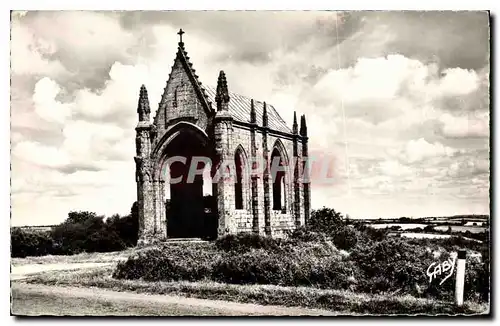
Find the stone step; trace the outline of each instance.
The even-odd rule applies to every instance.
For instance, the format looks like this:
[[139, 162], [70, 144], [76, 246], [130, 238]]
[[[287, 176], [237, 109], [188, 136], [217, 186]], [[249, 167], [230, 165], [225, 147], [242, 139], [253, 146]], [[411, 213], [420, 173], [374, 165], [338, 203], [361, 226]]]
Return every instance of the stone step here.
[[166, 242], [169, 243], [191, 243], [195, 242], [197, 243], [208, 242], [207, 240], [203, 240], [200, 238], [167, 238]]

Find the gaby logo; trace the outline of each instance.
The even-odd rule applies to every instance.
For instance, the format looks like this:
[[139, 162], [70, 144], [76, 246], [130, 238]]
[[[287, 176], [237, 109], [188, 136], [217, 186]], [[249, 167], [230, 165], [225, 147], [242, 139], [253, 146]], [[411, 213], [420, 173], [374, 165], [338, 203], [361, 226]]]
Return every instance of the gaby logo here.
[[436, 262], [434, 262], [430, 265], [429, 266], [427, 270], [427, 275], [429, 278], [429, 283], [430, 283], [436, 278], [442, 274], [446, 274], [448, 271], [448, 274], [443, 278], [439, 284], [440, 285], [441, 285], [453, 274], [455, 267], [456, 259], [456, 255], [453, 257], [451, 257], [447, 260], [440, 263]]

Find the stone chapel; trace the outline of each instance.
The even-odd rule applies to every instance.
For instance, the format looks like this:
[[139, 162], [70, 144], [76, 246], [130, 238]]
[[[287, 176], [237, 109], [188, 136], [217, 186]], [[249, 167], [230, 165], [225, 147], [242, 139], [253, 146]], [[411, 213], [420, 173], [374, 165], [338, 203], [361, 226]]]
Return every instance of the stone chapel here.
[[[151, 112], [146, 87], [141, 85], [137, 110], [139, 121], [136, 129], [136, 169], [137, 199], [139, 214], [139, 245], [165, 240], [169, 238], [198, 238], [213, 239], [229, 233], [250, 232], [272, 236], [281, 236], [285, 232], [307, 223], [310, 213], [310, 183], [299, 176], [308, 166], [298, 163], [292, 168], [296, 159], [303, 159], [308, 157], [308, 141], [305, 115], [300, 117], [300, 130], [294, 113], [293, 127], [289, 128], [272, 105], [229, 92], [225, 73], [220, 71], [216, 88], [202, 85], [191, 62], [182, 39], [183, 32], [181, 28], [177, 53], [155, 116], [150, 120]], [[226, 161], [233, 162], [233, 181], [222, 178], [212, 182], [198, 175], [188, 183], [187, 171], [193, 157], [207, 157], [211, 159], [210, 176]], [[262, 173], [251, 173], [252, 165], [256, 158], [261, 158], [266, 163]], [[278, 157], [281, 168], [273, 179], [270, 174], [269, 163]], [[205, 182], [211, 182], [212, 196], [204, 196], [203, 190]], [[185, 157], [185, 162], [168, 162], [171, 157]], [[173, 177], [180, 178], [180, 182], [170, 183]], [[171, 198], [165, 198], [168, 192]]]

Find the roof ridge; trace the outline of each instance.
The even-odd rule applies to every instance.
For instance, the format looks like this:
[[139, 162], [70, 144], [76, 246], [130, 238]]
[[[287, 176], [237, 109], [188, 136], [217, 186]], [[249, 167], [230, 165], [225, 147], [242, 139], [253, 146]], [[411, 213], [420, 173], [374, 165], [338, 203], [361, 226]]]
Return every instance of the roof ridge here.
[[[268, 113], [270, 120], [276, 120], [276, 127], [284, 128], [287, 132], [292, 133], [292, 130], [288, 126], [286, 122], [279, 113], [274, 105], [270, 104], [266, 102]], [[230, 109], [232, 106], [231, 104], [242, 107], [238, 102], [243, 102], [249, 106], [252, 98], [242, 94], [233, 92], [229, 89], [229, 95], [232, 99], [229, 101]], [[258, 115], [258, 120], [261, 119], [263, 103], [266, 101], [261, 101], [254, 99], [255, 109], [260, 112]], [[214, 96], [216, 92], [216, 87], [211, 85], [205, 85], [205, 86]], [[250, 111], [248, 111], [248, 117], [245, 116], [243, 122], [250, 120]], [[270, 126], [272, 130], [272, 125], [270, 125]]]
[[190, 62], [188, 54], [184, 47], [184, 42], [179, 42], [178, 50], [176, 56], [176, 57], [180, 57], [181, 60], [184, 64], [184, 66], [188, 73], [192, 78], [194, 82], [195, 89], [199, 92], [209, 110], [214, 111], [211, 104], [212, 104], [207, 95], [204, 87], [203, 87], [198, 75], [195, 72], [197, 71], [193, 68], [193, 64]]

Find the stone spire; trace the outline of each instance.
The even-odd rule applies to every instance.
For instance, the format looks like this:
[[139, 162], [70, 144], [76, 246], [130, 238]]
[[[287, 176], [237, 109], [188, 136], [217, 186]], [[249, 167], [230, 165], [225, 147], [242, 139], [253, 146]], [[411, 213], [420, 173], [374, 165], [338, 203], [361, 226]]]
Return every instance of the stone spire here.
[[294, 110], [293, 121], [293, 127], [292, 125], [293, 134], [298, 134], [298, 127], [296, 115], [296, 113]]
[[300, 135], [306, 137], [307, 135], [307, 130], [305, 114], [301, 116], [300, 129]]
[[250, 118], [250, 122], [252, 123], [256, 123], [256, 113], [254, 104], [254, 100], [252, 98], [251, 100], [251, 105]]
[[268, 121], [267, 106], [265, 101], [263, 104], [263, 114], [262, 119], [263, 127], [268, 127]]
[[217, 110], [227, 110], [228, 106], [228, 103], [230, 99], [228, 90], [226, 77], [224, 71], [221, 70], [219, 75], [217, 84], [215, 100], [217, 104]]
[[150, 118], [150, 109], [148, 95], [147, 90], [144, 84], [143, 84], [140, 89], [140, 93], [139, 97], [138, 104], [137, 112], [139, 116], [139, 121], [145, 121], [149, 122]]

